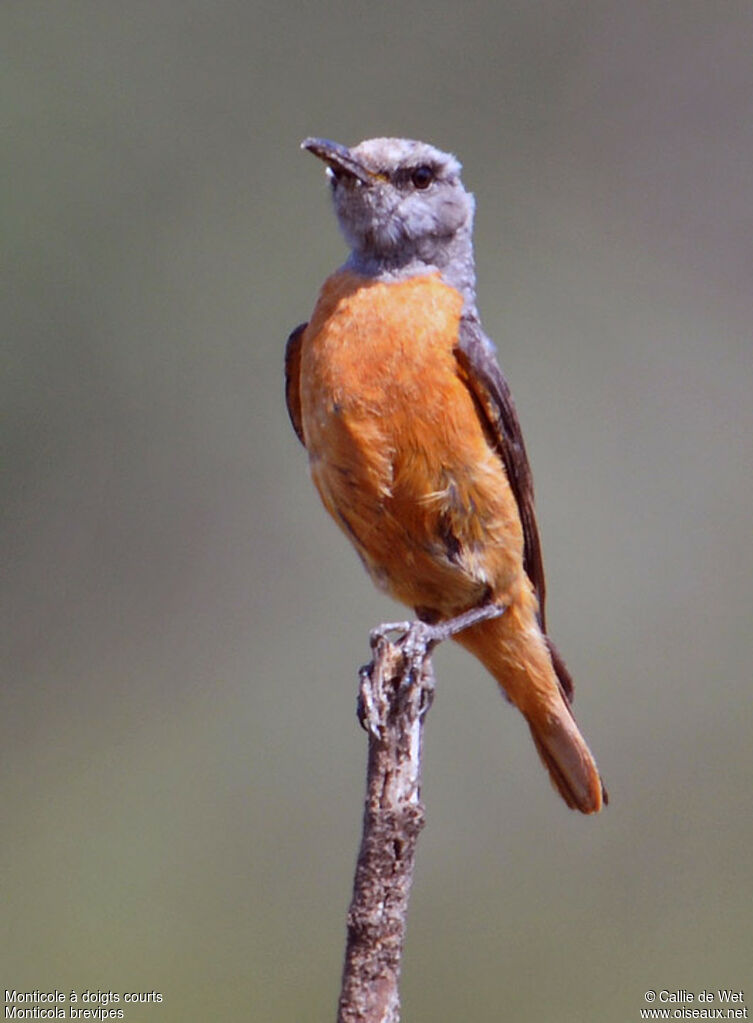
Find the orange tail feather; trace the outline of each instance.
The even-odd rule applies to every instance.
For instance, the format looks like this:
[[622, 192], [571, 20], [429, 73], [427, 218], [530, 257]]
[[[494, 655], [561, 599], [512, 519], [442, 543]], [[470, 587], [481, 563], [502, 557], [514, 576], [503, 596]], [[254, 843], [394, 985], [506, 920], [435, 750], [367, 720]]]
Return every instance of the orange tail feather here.
[[586, 814], [597, 813], [608, 800], [595, 760], [581, 734], [570, 709], [568, 697], [573, 687], [564, 664], [555, 649], [542, 634], [531, 629], [513, 606], [502, 617], [479, 624], [458, 635], [457, 641], [475, 655], [497, 680], [505, 693], [526, 717], [537, 749], [555, 787], [569, 807]]
[[608, 802], [608, 797], [594, 759], [568, 707], [563, 703], [561, 712], [544, 722], [528, 720], [534, 742], [541, 759], [548, 771], [553, 785], [569, 807], [587, 814], [599, 812]]

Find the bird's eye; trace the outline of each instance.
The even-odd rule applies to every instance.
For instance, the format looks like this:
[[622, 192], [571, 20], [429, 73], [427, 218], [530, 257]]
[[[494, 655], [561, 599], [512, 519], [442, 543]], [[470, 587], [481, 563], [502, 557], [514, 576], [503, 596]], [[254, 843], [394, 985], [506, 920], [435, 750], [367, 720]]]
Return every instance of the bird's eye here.
[[421, 165], [412, 172], [411, 180], [415, 188], [422, 190], [427, 188], [434, 181], [434, 173], [431, 167], [427, 165]]

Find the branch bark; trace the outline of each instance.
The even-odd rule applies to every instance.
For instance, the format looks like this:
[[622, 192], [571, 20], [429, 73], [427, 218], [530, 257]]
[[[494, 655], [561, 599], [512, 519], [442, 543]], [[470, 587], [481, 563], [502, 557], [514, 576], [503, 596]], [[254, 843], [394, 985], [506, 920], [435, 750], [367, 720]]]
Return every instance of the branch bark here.
[[[347, 924], [347, 942], [337, 1023], [400, 1023], [399, 977], [418, 835], [426, 822], [421, 796], [421, 775], [423, 724], [434, 695], [434, 678], [430, 655], [434, 645], [465, 628], [504, 613], [504, 606], [486, 605], [434, 626], [421, 622], [395, 623], [378, 627], [371, 633], [372, 662], [360, 670], [359, 718], [369, 736], [367, 782], [362, 836]], [[391, 643], [386, 634], [401, 631], [401, 639]]]

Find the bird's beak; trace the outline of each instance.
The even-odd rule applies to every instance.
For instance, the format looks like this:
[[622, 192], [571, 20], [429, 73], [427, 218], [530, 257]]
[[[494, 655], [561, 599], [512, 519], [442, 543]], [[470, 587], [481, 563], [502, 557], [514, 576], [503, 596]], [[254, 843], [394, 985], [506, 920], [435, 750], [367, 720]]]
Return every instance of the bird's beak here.
[[355, 178], [364, 184], [371, 184], [376, 176], [354, 157], [351, 150], [345, 146], [327, 139], [310, 137], [302, 141], [301, 148], [305, 149], [325, 162], [337, 176], [344, 174]]

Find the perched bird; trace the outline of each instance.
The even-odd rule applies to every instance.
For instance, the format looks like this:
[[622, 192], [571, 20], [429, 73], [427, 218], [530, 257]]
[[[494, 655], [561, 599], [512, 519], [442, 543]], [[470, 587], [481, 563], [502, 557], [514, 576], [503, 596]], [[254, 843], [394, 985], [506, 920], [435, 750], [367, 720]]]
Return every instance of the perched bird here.
[[573, 688], [566, 666], [546, 633], [544, 572], [534, 506], [532, 477], [514, 404], [491, 342], [483, 332], [476, 306], [472, 232], [474, 197], [463, 186], [457, 159], [423, 142], [395, 138], [373, 138], [350, 148], [322, 138], [307, 138], [302, 146], [326, 163], [336, 216], [352, 254], [324, 283], [310, 321], [293, 331], [286, 347], [286, 399], [293, 427], [308, 452], [312, 478], [328, 511], [352, 542], [375, 583], [428, 622], [444, 621], [490, 601], [505, 606], [505, 614], [469, 627], [454, 638], [480, 660], [526, 719], [539, 753], [566, 805], [586, 813], [598, 812], [607, 799], [598, 769], [570, 710]]

